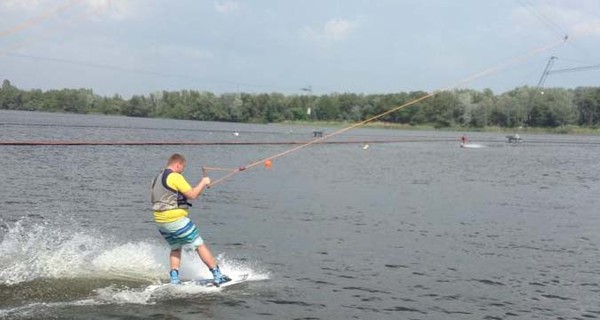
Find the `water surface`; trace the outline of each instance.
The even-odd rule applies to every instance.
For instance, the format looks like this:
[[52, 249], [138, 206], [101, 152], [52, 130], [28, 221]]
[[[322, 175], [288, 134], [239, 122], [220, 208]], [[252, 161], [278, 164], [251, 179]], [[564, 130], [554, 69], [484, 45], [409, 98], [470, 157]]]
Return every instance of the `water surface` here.
[[[3, 183], [0, 187], [0, 318], [115, 319], [169, 318], [182, 319], [592, 319], [600, 317], [599, 292], [598, 210], [600, 138], [592, 136], [524, 135], [522, 144], [508, 145], [503, 134], [468, 133], [470, 141], [486, 147], [477, 149], [459, 148], [460, 132], [435, 132], [356, 129], [337, 139], [405, 139], [413, 142], [377, 144], [314, 145], [275, 160], [270, 170], [259, 166], [236, 175], [206, 192], [195, 204], [190, 215], [227, 273], [251, 272], [253, 280], [242, 286], [219, 291], [157, 285], [168, 280], [168, 249], [152, 223], [148, 200], [149, 183], [171, 153], [180, 152], [188, 158], [187, 179], [196, 183], [200, 178], [202, 166], [236, 168], [287, 150], [291, 145], [157, 146], [0, 146]], [[0, 111], [0, 141], [306, 141], [315, 129], [331, 132], [337, 129], [273, 125], [258, 125], [99, 116]], [[209, 275], [193, 252], [185, 252], [181, 275], [190, 279]], [[212, 172], [213, 181], [223, 173]]]

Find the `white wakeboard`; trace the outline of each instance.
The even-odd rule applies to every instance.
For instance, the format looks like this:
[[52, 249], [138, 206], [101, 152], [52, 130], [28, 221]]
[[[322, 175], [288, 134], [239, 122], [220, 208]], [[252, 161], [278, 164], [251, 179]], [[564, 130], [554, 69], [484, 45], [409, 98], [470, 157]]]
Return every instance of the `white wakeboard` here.
[[249, 280], [249, 273], [244, 273], [246, 274], [242, 274], [231, 276], [231, 280], [220, 284], [218, 286], [215, 284], [213, 279], [199, 279], [186, 282], [183, 284], [189, 284], [198, 285], [206, 287], [220, 287], [220, 288], [232, 286], [246, 282]]
[[480, 144], [463, 144], [465, 143], [461, 144], [461, 148], [485, 148], [485, 146]]

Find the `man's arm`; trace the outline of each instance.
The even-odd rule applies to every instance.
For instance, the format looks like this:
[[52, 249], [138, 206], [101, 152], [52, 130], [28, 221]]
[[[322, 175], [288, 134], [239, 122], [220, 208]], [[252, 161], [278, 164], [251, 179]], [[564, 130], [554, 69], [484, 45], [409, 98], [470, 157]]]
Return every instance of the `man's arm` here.
[[183, 192], [183, 195], [188, 199], [193, 200], [198, 198], [206, 187], [209, 186], [211, 181], [209, 177], [203, 177], [199, 183], [191, 189], [186, 192]]

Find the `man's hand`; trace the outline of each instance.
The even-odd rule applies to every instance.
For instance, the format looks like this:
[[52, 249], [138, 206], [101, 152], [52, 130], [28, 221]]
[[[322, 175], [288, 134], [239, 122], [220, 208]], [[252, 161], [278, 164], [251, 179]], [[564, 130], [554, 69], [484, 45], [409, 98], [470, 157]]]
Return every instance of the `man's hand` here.
[[205, 178], [204, 176], [200, 182], [200, 184], [201, 184], [205, 187], [209, 187], [211, 182], [211, 179], [207, 176], [205, 176]]

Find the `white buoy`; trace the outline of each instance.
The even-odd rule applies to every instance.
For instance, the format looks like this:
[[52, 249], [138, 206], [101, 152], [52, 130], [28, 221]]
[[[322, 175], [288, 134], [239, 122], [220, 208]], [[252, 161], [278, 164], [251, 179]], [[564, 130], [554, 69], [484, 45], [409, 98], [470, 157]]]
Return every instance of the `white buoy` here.
[[239, 132], [236, 131], [234, 132], [233, 133], [234, 136], [239, 136]]

